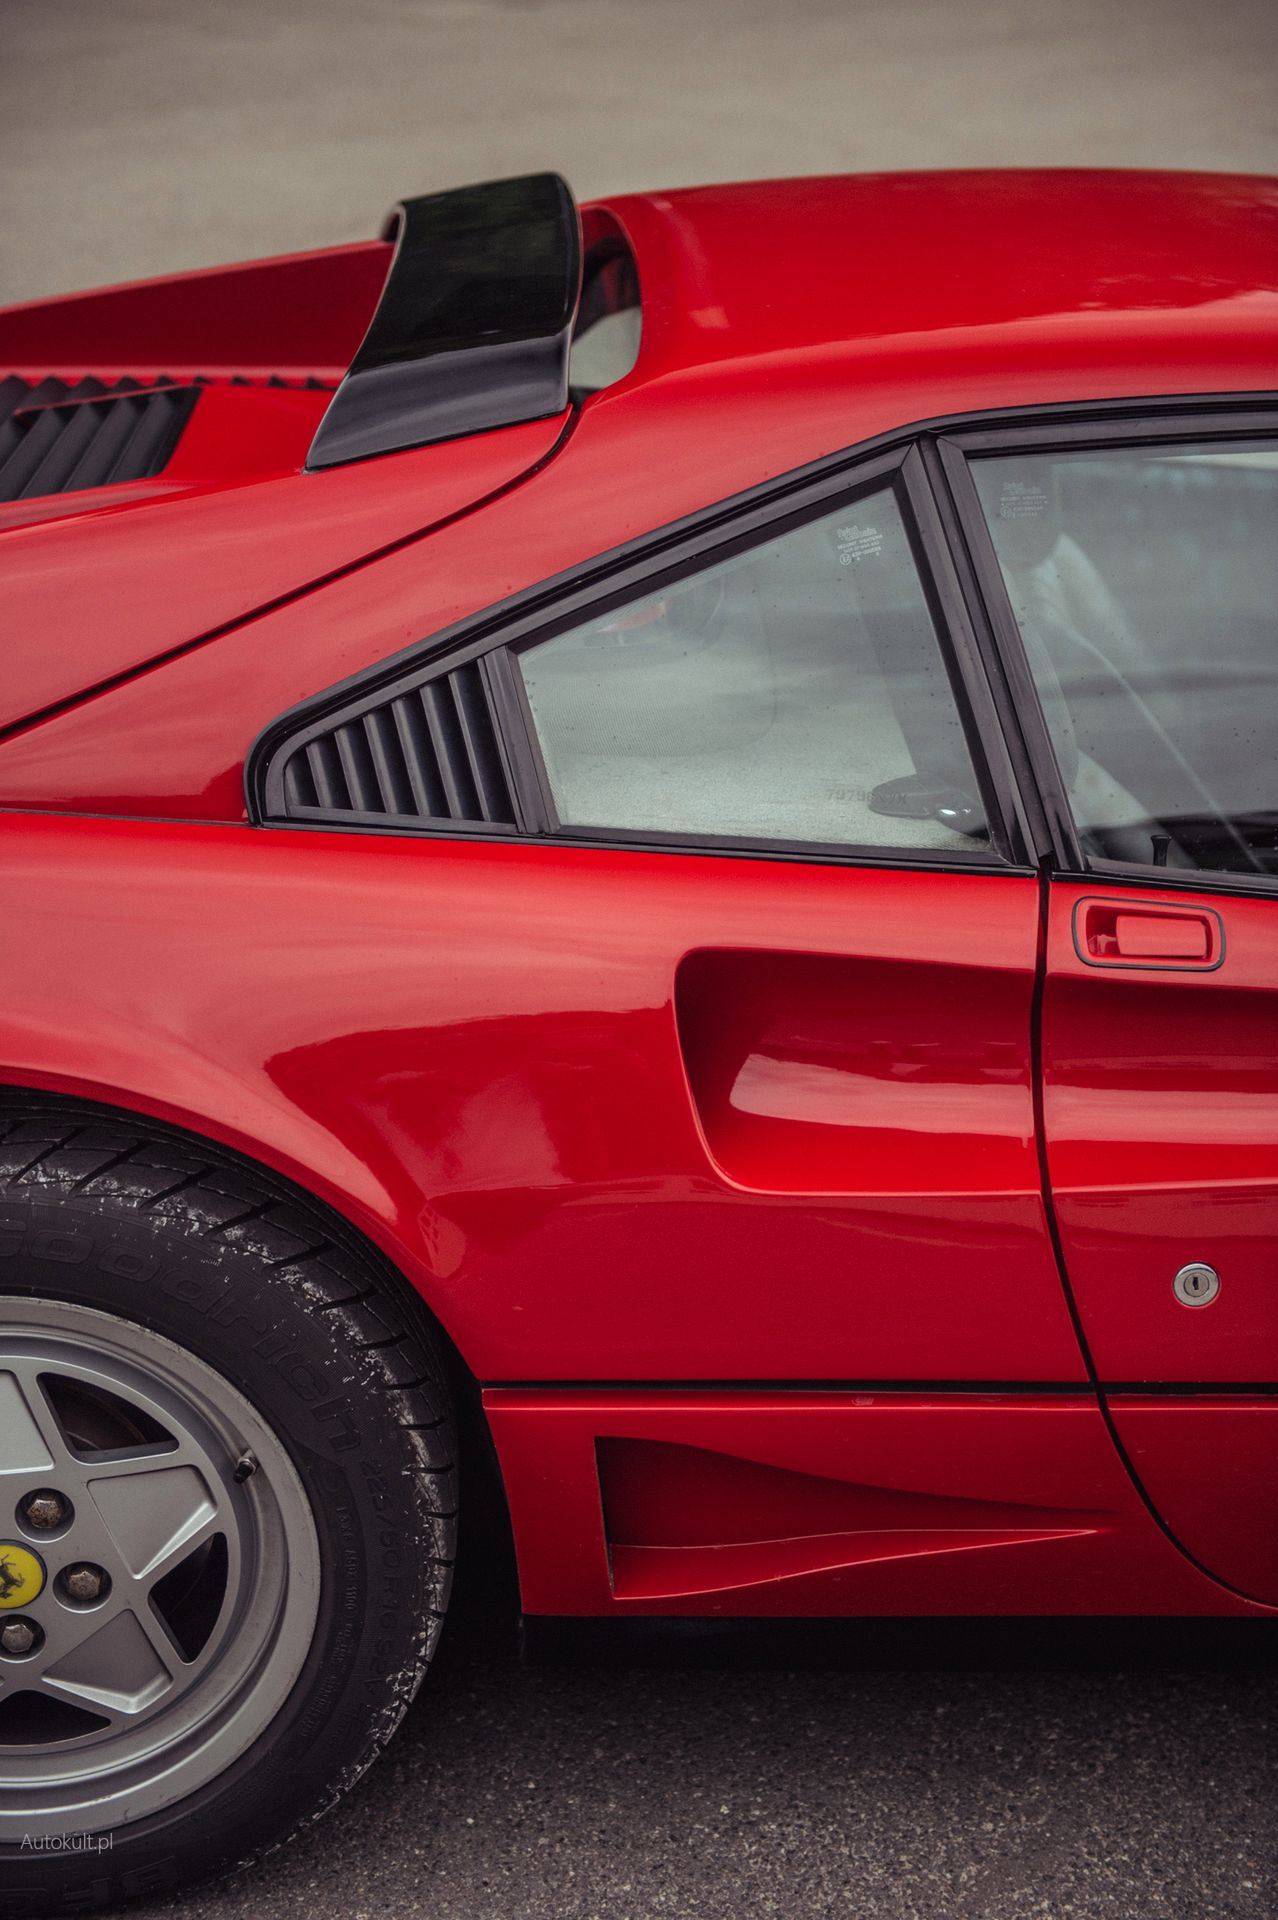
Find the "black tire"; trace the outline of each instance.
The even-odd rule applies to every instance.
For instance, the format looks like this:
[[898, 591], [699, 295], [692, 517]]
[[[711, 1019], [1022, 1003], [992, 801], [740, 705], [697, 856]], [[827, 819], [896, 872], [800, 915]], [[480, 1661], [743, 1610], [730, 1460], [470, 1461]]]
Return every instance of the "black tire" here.
[[456, 1537], [454, 1438], [444, 1364], [426, 1322], [401, 1282], [360, 1239], [286, 1183], [185, 1135], [48, 1097], [0, 1098], [0, 1315], [13, 1296], [103, 1310], [160, 1334], [227, 1379], [276, 1432], [309, 1497], [319, 1552], [319, 1601], [310, 1648], [280, 1712], [250, 1747], [192, 1796], [111, 1830], [103, 1850], [72, 1854], [5, 1846], [0, 1852], [0, 1890], [9, 1910], [28, 1915], [77, 1911], [156, 1893], [248, 1863], [327, 1811], [380, 1753], [414, 1695], [435, 1647], [449, 1592]]

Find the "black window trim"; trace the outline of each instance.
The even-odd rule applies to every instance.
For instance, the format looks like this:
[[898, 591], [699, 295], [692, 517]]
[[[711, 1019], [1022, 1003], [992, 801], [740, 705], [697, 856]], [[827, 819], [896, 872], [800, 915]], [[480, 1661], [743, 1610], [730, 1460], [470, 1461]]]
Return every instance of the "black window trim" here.
[[[303, 831], [390, 833], [402, 836], [660, 851], [895, 869], [1014, 875], [1046, 870], [1065, 876], [1221, 892], [1271, 892], [1272, 878], [1150, 868], [1086, 860], [1078, 843], [1041, 708], [968, 468], [969, 457], [1020, 450], [1044, 452], [1133, 443], [1260, 436], [1278, 428], [1278, 392], [1132, 397], [1024, 406], [933, 417], [895, 428], [727, 498], [623, 544], [402, 649], [277, 716], [254, 741], [245, 762], [246, 809], [253, 825]], [[956, 857], [948, 851], [557, 826], [514, 653], [642, 593], [857, 497], [886, 480], [895, 487], [988, 815], [991, 847]], [[339, 818], [319, 808], [284, 811], [282, 769], [287, 755], [352, 712], [479, 657], [515, 799], [516, 827], [445, 821]]]
[[[1022, 874], [1034, 870], [1021, 790], [1012, 773], [966, 596], [960, 590], [915, 431], [902, 431], [885, 444], [858, 447], [677, 522], [411, 647], [280, 716], [255, 742], [245, 770], [250, 819], [257, 825], [469, 839], [500, 838], [563, 845], [604, 846], [939, 871]], [[515, 658], [516, 653], [656, 588], [881, 489], [891, 486], [903, 519], [986, 810], [991, 842], [964, 853], [932, 849], [569, 825], [558, 820]], [[479, 657], [516, 800], [517, 825], [513, 828], [446, 821], [340, 818], [324, 808], [285, 807], [283, 762], [313, 738], [377, 701]]]
[[1082, 410], [1082, 417], [1053, 421], [1047, 408], [1036, 418], [963, 427], [934, 437], [935, 472], [952, 515], [953, 535], [979, 604], [974, 623], [990, 648], [989, 670], [993, 684], [1003, 692], [1000, 711], [1008, 736], [1019, 738], [1050, 838], [1052, 872], [1057, 878], [1175, 891], [1272, 896], [1278, 888], [1278, 876], [1207, 869], [1169, 868], [1093, 857], [1083, 849], [988, 525], [970, 469], [974, 460], [1006, 454], [1099, 451], [1127, 446], [1187, 445], [1197, 441], [1242, 441], [1278, 436], [1278, 393], [1125, 403], [1120, 411]]
[[[933, 505], [917, 446], [906, 446], [897, 457], [886, 455], [865, 463], [836, 487], [806, 487], [790, 500], [789, 509], [758, 520], [708, 550], [699, 545], [675, 565], [644, 575], [643, 591], [654, 591], [829, 514], [836, 507], [850, 507], [870, 495], [890, 491], [899, 510], [941, 652], [942, 661], [971, 758], [990, 832], [990, 846], [975, 844], [971, 855], [949, 850], [786, 839], [781, 837], [633, 828], [564, 820], [559, 814], [517, 656], [582, 623], [578, 611], [504, 645], [510, 694], [501, 719], [518, 741], [511, 757], [526, 762], [535, 777], [539, 801], [537, 832], [556, 841], [759, 854], [813, 855], [876, 866], [903, 866], [984, 871], [1013, 864], [1013, 840], [1001, 806], [1008, 782], [999, 783], [989, 765], [989, 744], [1002, 744], [966, 609], [950, 578], [949, 550], [935, 529]], [[598, 615], [634, 600], [631, 586], [598, 600], [590, 611]]]

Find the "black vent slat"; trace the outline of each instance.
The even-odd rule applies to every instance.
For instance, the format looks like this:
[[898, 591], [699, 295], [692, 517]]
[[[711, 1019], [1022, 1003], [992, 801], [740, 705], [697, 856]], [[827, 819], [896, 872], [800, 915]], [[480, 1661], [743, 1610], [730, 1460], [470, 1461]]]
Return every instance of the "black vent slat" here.
[[394, 718], [386, 708], [377, 708], [363, 717], [363, 726], [378, 787], [381, 810], [387, 814], [406, 815], [415, 811], [414, 799]]
[[57, 422], [50, 416], [42, 416], [21, 439], [7, 463], [3, 477], [6, 497], [15, 499], [23, 497], [27, 492], [32, 479], [49, 456], [57, 438]]
[[350, 801], [332, 735], [314, 740], [306, 749], [306, 756], [317, 797], [317, 805], [323, 808], [350, 811]]
[[16, 409], [22, 399], [29, 397], [30, 389], [27, 382], [15, 375], [0, 381], [0, 470], [6, 464], [22, 435], [14, 417]]
[[128, 478], [135, 469], [134, 461], [139, 431], [144, 417], [140, 412], [147, 402], [131, 398], [113, 401], [108, 408], [82, 409], [98, 415], [99, 429], [86, 460], [82, 463], [77, 482], [81, 486], [110, 484], [113, 480]]
[[77, 472], [85, 462], [101, 429], [97, 409], [89, 405], [76, 408], [60, 432], [55, 427], [47, 450], [39, 466], [20, 489], [23, 495], [36, 496], [75, 490]]
[[159, 393], [123, 403], [134, 416], [133, 429], [125, 445], [116, 457], [110, 475], [112, 482], [158, 471], [165, 463], [176, 439], [173, 431], [175, 411], [182, 403], [181, 393]]
[[60, 429], [58, 415], [53, 411], [27, 411], [27, 407], [44, 409], [45, 403], [77, 393], [80, 388], [70, 388], [60, 381], [47, 378], [14, 399], [12, 420], [14, 434], [12, 446], [8, 451], [0, 481], [7, 497], [20, 498], [27, 492], [29, 483], [49, 454], [59, 435]]
[[176, 446], [200, 393], [198, 382], [177, 384], [166, 375], [146, 384], [127, 376], [108, 385], [89, 376], [74, 385], [51, 376], [33, 384], [15, 375], [0, 384], [0, 501], [84, 490], [152, 476], [163, 469]]
[[337, 728], [334, 738], [352, 808], [360, 812], [377, 812], [383, 810], [370, 751], [362, 726], [357, 721]]
[[284, 774], [285, 800], [290, 809], [302, 807], [316, 807], [318, 803], [314, 780], [305, 754], [294, 754], [288, 761]]
[[79, 453], [74, 470], [59, 491], [68, 491], [109, 484], [118, 475], [122, 478], [131, 477], [132, 453], [139, 411], [147, 402], [133, 397], [113, 396], [103, 404], [79, 405], [66, 411], [63, 438], [70, 438], [81, 425], [80, 416], [87, 416], [88, 434], [81, 436]]
[[313, 819], [324, 815], [336, 823], [435, 825], [452, 822], [509, 829], [516, 824], [516, 812], [485, 681], [478, 662], [472, 662], [345, 710], [283, 757], [278, 799], [271, 803], [272, 817]]
[[436, 765], [424, 716], [418, 701], [410, 696], [390, 702], [409, 779], [414, 811], [422, 818], [447, 817], [447, 803]]
[[450, 677], [427, 683], [419, 692], [445, 792], [448, 817], [456, 819], [480, 819], [478, 798], [474, 791]]
[[451, 676], [473, 784], [483, 818], [492, 822], [509, 821], [509, 792], [495, 731], [492, 726], [478, 662], [473, 662]]

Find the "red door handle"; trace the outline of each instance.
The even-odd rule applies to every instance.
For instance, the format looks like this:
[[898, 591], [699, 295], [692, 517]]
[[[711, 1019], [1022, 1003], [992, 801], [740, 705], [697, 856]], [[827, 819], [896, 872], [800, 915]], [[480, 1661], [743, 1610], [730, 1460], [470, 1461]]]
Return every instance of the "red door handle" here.
[[1086, 899], [1076, 903], [1073, 922], [1075, 946], [1080, 958], [1091, 966], [1210, 971], [1221, 964], [1224, 956], [1224, 936], [1220, 916], [1213, 910], [1146, 904], [1134, 900]]

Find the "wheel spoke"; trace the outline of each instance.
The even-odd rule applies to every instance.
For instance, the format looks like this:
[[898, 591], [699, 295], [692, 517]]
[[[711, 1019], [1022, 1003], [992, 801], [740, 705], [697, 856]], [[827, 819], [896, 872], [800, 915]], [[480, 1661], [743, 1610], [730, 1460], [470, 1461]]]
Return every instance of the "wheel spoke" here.
[[85, 1480], [99, 1481], [159, 1471], [175, 1466], [188, 1465], [202, 1458], [195, 1449], [180, 1442], [139, 1441], [128, 1445], [79, 1455], [77, 1461]]
[[155, 1704], [173, 1683], [173, 1673], [160, 1652], [158, 1638], [149, 1632], [132, 1608], [124, 1606], [96, 1626], [60, 1658], [45, 1664], [41, 1679], [45, 1688], [94, 1712], [132, 1717]]
[[128, 1572], [138, 1580], [158, 1578], [217, 1523], [220, 1503], [205, 1476], [193, 1464], [173, 1465], [168, 1455], [103, 1474], [91, 1467], [86, 1470], [86, 1488]]
[[149, 1596], [164, 1579], [202, 1546], [226, 1529], [226, 1516], [216, 1508], [200, 1521], [171, 1541], [162, 1554], [154, 1560], [139, 1583]]
[[[39, 1625], [44, 1637], [38, 1649], [22, 1660], [4, 1663], [3, 1679], [10, 1688], [24, 1688], [37, 1680], [47, 1668], [74, 1651], [84, 1640], [88, 1617], [60, 1606], [46, 1605], [40, 1608]], [[102, 1624], [103, 1612], [94, 1612], [94, 1625]]]
[[55, 1417], [39, 1387], [37, 1368], [29, 1363], [11, 1362], [0, 1374], [0, 1476], [20, 1476], [25, 1479], [41, 1478], [70, 1460], [70, 1454]]

